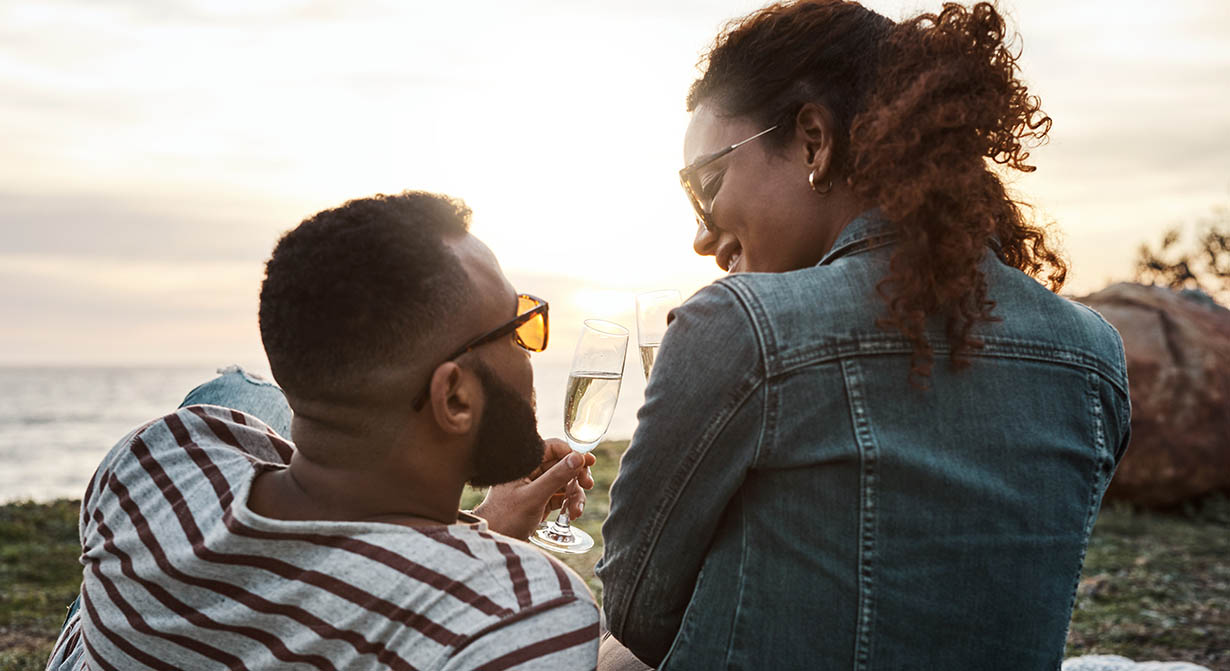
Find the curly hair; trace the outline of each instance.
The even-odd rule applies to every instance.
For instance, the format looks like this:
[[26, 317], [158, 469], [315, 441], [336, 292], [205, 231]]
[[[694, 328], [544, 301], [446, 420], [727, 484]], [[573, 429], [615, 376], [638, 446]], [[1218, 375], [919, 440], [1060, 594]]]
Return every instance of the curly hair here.
[[1048, 242], [1046, 229], [1031, 223], [1023, 211], [1026, 206], [1010, 197], [996, 171], [1010, 169], [1030, 173], [1029, 149], [1045, 141], [1052, 122], [1019, 78], [1018, 57], [1006, 43], [1005, 21], [993, 5], [983, 2], [970, 8], [947, 2], [939, 14], [922, 14], [899, 24], [848, 0], [806, 0], [771, 5], [727, 25], [701, 62], [702, 75], [692, 86], [686, 102], [689, 112], [706, 101], [725, 114], [787, 129], [772, 140], [780, 149], [791, 137], [797, 113], [808, 101], [826, 106], [833, 114], [838, 128], [835, 146], [837, 171], [860, 200], [876, 204], [898, 231], [888, 273], [876, 287], [887, 306], [887, 315], [876, 323], [881, 328], [898, 330], [914, 347], [910, 378], [929, 376], [934, 356], [925, 332], [928, 319], [936, 315], [944, 321], [954, 366], [965, 366], [968, 352], [982, 345], [972, 331], [979, 322], [995, 321], [980, 264], [989, 244], [1004, 263], [1039, 279], [1043, 274], [1050, 289], [1058, 292], [1066, 276], [1067, 264]]
[[268, 262], [260, 293], [259, 322], [262, 339], [275, 380], [293, 397], [317, 399], [346, 398], [362, 392], [363, 380], [380, 367], [405, 361], [431, 332], [449, 321], [471, 293], [470, 281], [458, 258], [444, 244], [444, 236], [466, 234], [471, 212], [462, 201], [433, 193], [409, 192], [353, 200], [311, 216], [280, 238]]

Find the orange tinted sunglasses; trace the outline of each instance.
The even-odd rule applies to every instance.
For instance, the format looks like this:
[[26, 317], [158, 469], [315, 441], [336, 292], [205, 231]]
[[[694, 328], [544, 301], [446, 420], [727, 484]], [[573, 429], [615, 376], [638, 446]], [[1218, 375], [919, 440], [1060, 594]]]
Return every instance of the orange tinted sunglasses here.
[[[494, 329], [471, 340], [440, 362], [450, 361], [473, 349], [513, 333], [516, 344], [531, 352], [540, 352], [546, 349], [549, 335], [548, 304], [545, 300], [528, 294], [518, 294], [517, 314], [513, 319]], [[412, 407], [417, 411], [422, 408], [429, 393], [430, 379], [422, 392], [416, 399]]]

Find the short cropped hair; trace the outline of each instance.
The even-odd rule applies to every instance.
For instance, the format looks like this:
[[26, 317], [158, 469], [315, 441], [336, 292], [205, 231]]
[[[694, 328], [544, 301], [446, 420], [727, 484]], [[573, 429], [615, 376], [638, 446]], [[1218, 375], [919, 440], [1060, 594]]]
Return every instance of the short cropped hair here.
[[281, 237], [267, 263], [260, 295], [259, 320], [261, 335], [274, 378], [292, 397], [325, 399], [362, 394], [363, 378], [380, 367], [407, 364], [432, 330], [441, 328], [472, 293], [469, 277], [453, 252], [444, 244], [445, 236], [465, 235], [468, 230], [471, 212], [462, 201], [438, 194], [408, 191], [394, 195], [381, 195], [349, 201], [339, 207], [318, 212]]

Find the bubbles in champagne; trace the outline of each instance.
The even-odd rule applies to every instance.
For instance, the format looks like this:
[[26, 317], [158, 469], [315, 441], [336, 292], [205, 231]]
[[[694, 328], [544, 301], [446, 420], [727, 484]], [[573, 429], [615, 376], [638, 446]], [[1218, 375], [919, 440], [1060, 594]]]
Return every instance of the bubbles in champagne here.
[[588, 452], [594, 448], [606, 432], [614, 413], [621, 383], [621, 377], [618, 373], [577, 371], [569, 376], [565, 400], [564, 419], [565, 433], [573, 449], [579, 452]]
[[646, 380], [648, 380], [660, 345], [659, 343], [654, 343], [650, 344], [644, 344], [639, 346], [641, 362]]

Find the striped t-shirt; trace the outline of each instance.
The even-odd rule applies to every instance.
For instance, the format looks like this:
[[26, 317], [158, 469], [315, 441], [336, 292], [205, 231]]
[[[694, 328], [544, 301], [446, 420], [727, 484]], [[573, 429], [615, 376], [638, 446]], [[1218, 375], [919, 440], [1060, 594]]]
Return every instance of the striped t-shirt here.
[[48, 664], [50, 669], [510, 669], [592, 669], [596, 662], [599, 616], [593, 597], [578, 576], [531, 546], [490, 531], [483, 520], [466, 517], [455, 525], [421, 528], [379, 523], [282, 521], [256, 515], [245, 505], [255, 473], [287, 464], [294, 448], [256, 418], [216, 406], [192, 406], [143, 426], [120, 442], [102, 462], [83, 497], [81, 527], [84, 573], [80, 608], [67, 625]]

